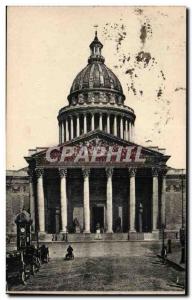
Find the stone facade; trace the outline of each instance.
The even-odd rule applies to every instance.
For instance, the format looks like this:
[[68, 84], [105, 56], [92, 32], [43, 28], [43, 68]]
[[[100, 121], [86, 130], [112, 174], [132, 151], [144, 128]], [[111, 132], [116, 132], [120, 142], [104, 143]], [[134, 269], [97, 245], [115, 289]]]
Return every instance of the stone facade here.
[[6, 173], [6, 223], [7, 233], [16, 233], [16, 226], [15, 221], [16, 215], [20, 213], [24, 207], [27, 211], [28, 210], [30, 209], [29, 198], [29, 180], [26, 168], [16, 171], [12, 171], [8, 170]]
[[[185, 173], [178, 169], [172, 169], [170, 168], [167, 173], [166, 178], [165, 216], [166, 220], [166, 231], [172, 233], [176, 238], [176, 234], [179, 233], [182, 223], [182, 175], [183, 177], [183, 197], [184, 203], [183, 208], [184, 222], [185, 224], [186, 210], [186, 184]], [[28, 211], [29, 207], [29, 176], [26, 169], [15, 171], [7, 171], [6, 177], [7, 201], [7, 213], [6, 217], [7, 233], [11, 234], [16, 232], [16, 227], [14, 222], [16, 215], [25, 207]], [[124, 178], [121, 174], [118, 180], [114, 180], [113, 193], [113, 218], [114, 224], [118, 216], [120, 216], [122, 221], [122, 231], [127, 233], [128, 229], [127, 217], [129, 213], [129, 208], [126, 199], [126, 195], [128, 194], [129, 184], [127, 184], [128, 179], [125, 174]], [[83, 228], [83, 191], [82, 178], [79, 180], [77, 175], [72, 177], [68, 183], [68, 195], [71, 199], [71, 204], [68, 208], [69, 224], [71, 224], [76, 217], [79, 221], [80, 227]], [[103, 169], [103, 177], [100, 172], [91, 178], [90, 191], [90, 195], [95, 195], [90, 197], [91, 208], [91, 220], [94, 213], [94, 207], [100, 207], [104, 209], [106, 199], [105, 188], [106, 181]], [[56, 226], [54, 217], [57, 205], [59, 208], [59, 187], [57, 190], [56, 195], [54, 188], [59, 185], [52, 183], [49, 187], [49, 192], [46, 190], [46, 201], [52, 198], [50, 193], [54, 193], [54, 199], [57, 198], [57, 202], [51, 203], [49, 205], [46, 209], [46, 230], [50, 233], [55, 232], [54, 227]], [[136, 193], [137, 203], [139, 203], [142, 198], [142, 203], [148, 200], [149, 191], [152, 189], [152, 184], [145, 178], [140, 178], [137, 185]], [[151, 231], [151, 221], [149, 218], [151, 214], [149, 211], [143, 210], [143, 231], [147, 232]], [[95, 231], [95, 225], [92, 221], [91, 226], [91, 232]], [[136, 227], [138, 230], [138, 218], [136, 221]], [[69, 226], [69, 231], [72, 232], [73, 228]], [[59, 181], [59, 174], [57, 179]]]

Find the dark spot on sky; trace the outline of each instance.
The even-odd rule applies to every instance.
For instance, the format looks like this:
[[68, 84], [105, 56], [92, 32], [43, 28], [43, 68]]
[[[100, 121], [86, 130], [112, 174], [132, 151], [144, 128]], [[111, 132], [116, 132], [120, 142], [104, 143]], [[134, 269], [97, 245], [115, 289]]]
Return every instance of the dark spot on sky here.
[[128, 74], [133, 75], [134, 68], [130, 69], [129, 69], [125, 71], [125, 74]]
[[186, 90], [186, 88], [182, 87], [177, 87], [177, 89], [176, 87], [174, 91], [176, 92], [182, 90]]
[[164, 80], [166, 80], [164, 73], [161, 69], [160, 72], [163, 79]]
[[137, 15], [142, 15], [143, 13], [143, 9], [137, 8], [134, 10]]
[[143, 45], [144, 45], [144, 44], [146, 40], [147, 34], [147, 30], [145, 25], [142, 25], [140, 31], [140, 38]]
[[163, 92], [161, 87], [160, 87], [157, 93], [157, 98], [160, 98], [161, 97]]
[[152, 36], [152, 28], [148, 20], [141, 26], [140, 31], [140, 39], [142, 44], [144, 45], [147, 39]]
[[139, 63], [142, 62], [144, 63], [144, 67], [146, 67], [149, 63], [151, 59], [151, 54], [148, 52], [147, 52], [142, 51], [138, 53], [136, 57], [136, 61]]

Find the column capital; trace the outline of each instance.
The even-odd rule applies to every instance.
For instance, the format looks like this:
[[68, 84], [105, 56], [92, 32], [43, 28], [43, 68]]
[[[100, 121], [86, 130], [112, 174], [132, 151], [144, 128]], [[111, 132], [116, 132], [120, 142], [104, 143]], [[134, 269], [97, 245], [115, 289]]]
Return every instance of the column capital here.
[[42, 177], [44, 173], [44, 169], [42, 168], [36, 168], [35, 171], [37, 178], [38, 178]]
[[34, 174], [34, 170], [30, 168], [28, 168], [27, 172], [29, 176], [29, 182], [32, 182], [33, 180]]
[[157, 167], [152, 167], [152, 176], [154, 177], [158, 177], [159, 173], [159, 168]]
[[107, 178], [112, 177], [113, 173], [113, 168], [107, 168], [105, 169], [107, 177]]
[[59, 168], [59, 172], [60, 178], [67, 177], [67, 168]]
[[166, 168], [162, 168], [159, 170], [159, 174], [163, 177], [166, 177], [166, 174], [168, 170], [168, 168], [164, 167]]
[[87, 177], [89, 177], [90, 173], [90, 169], [88, 168], [82, 168], [82, 171], [84, 179]]
[[130, 167], [128, 170], [130, 178], [131, 177], [135, 177], [137, 170], [137, 168]]

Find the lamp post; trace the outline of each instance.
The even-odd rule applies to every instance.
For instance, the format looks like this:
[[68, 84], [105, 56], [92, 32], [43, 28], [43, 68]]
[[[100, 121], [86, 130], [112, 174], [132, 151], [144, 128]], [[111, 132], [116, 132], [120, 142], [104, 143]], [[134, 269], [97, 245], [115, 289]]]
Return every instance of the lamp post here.
[[139, 232], [142, 233], [143, 229], [143, 222], [142, 218], [143, 210], [143, 206], [141, 202], [140, 201], [139, 208]]
[[165, 253], [165, 224], [162, 223], [161, 227], [162, 233], [162, 246], [161, 251], [161, 255], [164, 259]]
[[183, 201], [184, 203], [183, 194], [183, 170], [182, 168], [181, 180], [181, 184], [182, 200], [182, 223], [180, 231], [180, 236], [181, 252], [181, 257], [180, 264], [185, 263], [185, 235], [184, 218], [184, 205]]

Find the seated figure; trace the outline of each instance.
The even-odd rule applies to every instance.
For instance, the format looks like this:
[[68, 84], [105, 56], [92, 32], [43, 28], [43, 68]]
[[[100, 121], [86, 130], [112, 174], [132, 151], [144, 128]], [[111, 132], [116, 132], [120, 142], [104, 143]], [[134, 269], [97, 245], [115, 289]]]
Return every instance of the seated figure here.
[[70, 259], [74, 259], [73, 249], [70, 244], [67, 249], [67, 253], [65, 257], [66, 260]]
[[122, 231], [121, 226], [121, 217], [120, 216], [116, 219], [115, 226], [115, 232], [117, 232], [117, 233]]
[[80, 233], [81, 231], [80, 225], [78, 220], [76, 217], [73, 221], [74, 228], [74, 232], [76, 233]]

